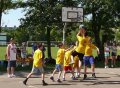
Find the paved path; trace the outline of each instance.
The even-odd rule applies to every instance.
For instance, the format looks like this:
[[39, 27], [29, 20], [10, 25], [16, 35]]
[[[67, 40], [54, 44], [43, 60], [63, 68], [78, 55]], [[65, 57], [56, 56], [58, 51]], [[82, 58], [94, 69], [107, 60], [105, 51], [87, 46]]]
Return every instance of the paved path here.
[[[91, 79], [91, 74], [88, 74], [88, 79], [84, 80], [82, 80], [83, 76], [83, 74], [82, 74], [80, 79], [78, 80], [74, 80], [74, 81], [70, 79], [70, 74], [66, 75], [67, 77], [66, 76], [67, 81], [62, 81], [62, 83], [53, 82], [49, 79], [50, 75], [51, 74], [47, 74], [46, 77], [46, 79], [45, 79], [48, 84], [49, 82], [49, 85], [47, 86], [42, 86], [41, 83], [41, 79], [38, 78], [38, 76], [31, 76], [33, 77], [29, 79], [27, 84], [28, 84], [27, 86], [23, 85], [22, 81], [26, 78], [24, 77], [29, 73], [27, 72], [17, 72], [17, 77], [15, 78], [7, 78], [7, 74], [5, 73], [0, 73], [0, 88], [42, 88], [40, 87], [45, 88], [120, 88], [120, 68], [106, 68], [108, 69], [101, 68], [97, 68], [96, 70], [96, 74], [97, 78], [93, 79], [92, 77]], [[55, 77], [56, 79], [56, 74]]]

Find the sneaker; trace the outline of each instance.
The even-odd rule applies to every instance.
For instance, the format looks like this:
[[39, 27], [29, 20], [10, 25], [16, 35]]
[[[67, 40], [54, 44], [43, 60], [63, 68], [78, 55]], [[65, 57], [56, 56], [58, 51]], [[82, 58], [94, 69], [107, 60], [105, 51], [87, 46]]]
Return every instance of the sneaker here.
[[25, 86], [27, 82], [27, 80], [24, 80], [23, 83]]
[[92, 75], [93, 78], [96, 78], [96, 76], [94, 72]]
[[86, 79], [87, 77], [86, 73], [85, 75], [84, 73], [84, 78], [82, 79]]
[[53, 81], [54, 81], [54, 77], [52, 76], [49, 78]]
[[112, 69], [114, 66], [115, 65], [111, 65]]
[[59, 79], [57, 79], [57, 82], [61, 83], [61, 80]]
[[110, 68], [107, 66], [105, 66], [105, 68]]
[[63, 80], [64, 81], [66, 81], [64, 77]]
[[44, 81], [42, 85], [44, 86], [49, 85], [45, 82]]
[[80, 78], [80, 75], [77, 75], [76, 78]]
[[12, 78], [13, 77], [9, 74], [8, 73], [8, 78]]
[[79, 80], [77, 78], [73, 77], [72, 76], [72, 80]]
[[16, 77], [13, 73], [11, 76], [12, 77]]

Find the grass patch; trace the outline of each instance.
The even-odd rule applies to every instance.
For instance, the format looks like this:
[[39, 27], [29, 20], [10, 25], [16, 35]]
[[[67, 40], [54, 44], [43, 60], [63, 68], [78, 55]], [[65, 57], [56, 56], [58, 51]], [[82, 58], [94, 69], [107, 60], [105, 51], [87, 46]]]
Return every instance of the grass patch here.
[[[31, 70], [32, 66], [33, 65], [31, 65], [24, 67], [18, 66], [16, 69], [16, 71], [22, 71], [20, 70], [24, 71], [28, 71]], [[51, 47], [51, 54], [53, 59], [56, 59], [58, 48], [59, 47]], [[5, 57], [4, 56], [6, 51], [6, 47], [0, 47], [1, 52], [0, 53], [0, 60], [5, 60]], [[96, 67], [103, 68], [104, 68], [104, 61], [98, 60], [97, 58], [96, 63]], [[52, 69], [56, 66], [52, 64], [47, 64], [47, 67], [46, 65], [45, 70], [51, 70], [49, 71], [54, 70]], [[29, 55], [30, 54], [32, 53], [32, 48], [31, 47], [27, 47], [27, 51]], [[0, 65], [1, 72], [2, 71], [6, 71], [6, 66], [4, 66]], [[116, 63], [116, 67], [120, 67], [120, 61], [119, 59]], [[96, 51], [93, 52], [94, 57], [98, 56], [97, 55]], [[47, 47], [46, 49], [45, 55], [46, 57], [45, 58], [49, 57], [47, 55]], [[117, 53], [117, 55], [120, 55], [120, 49]], [[109, 65], [110, 67], [110, 62], [112, 61], [109, 61]]]
[[[0, 60], [5, 60], [6, 47], [0, 47], [0, 52], [1, 50], [0, 55]], [[51, 47], [51, 52], [52, 58], [54, 58], [55, 59], [57, 55], [58, 47]], [[27, 47], [27, 52], [28, 54], [32, 54], [32, 48], [31, 47]], [[45, 55], [46, 57], [45, 58], [49, 57], [47, 55], [47, 47], [46, 49]]]

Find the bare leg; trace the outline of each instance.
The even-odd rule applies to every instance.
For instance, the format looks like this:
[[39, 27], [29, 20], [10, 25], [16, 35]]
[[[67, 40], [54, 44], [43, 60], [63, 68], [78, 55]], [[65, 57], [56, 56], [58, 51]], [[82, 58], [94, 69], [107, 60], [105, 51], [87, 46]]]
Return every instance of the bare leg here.
[[95, 71], [95, 65], [93, 63], [91, 66], [92, 73], [92, 77], [95, 78], [96, 78]]
[[28, 74], [27, 77], [28, 78], [30, 78], [33, 73], [34, 72], [32, 72]]
[[73, 78], [74, 77], [75, 77], [73, 69], [71, 72]]
[[11, 71], [10, 72], [10, 67], [7, 67], [7, 72], [9, 77], [10, 77]]
[[87, 77], [86, 72], [87, 74], [87, 66], [84, 66], [84, 78], [82, 79], [86, 79]]
[[91, 66], [92, 73], [95, 73], [95, 65], [93, 63]]
[[15, 71], [15, 67], [11, 67], [11, 74], [14, 75]]
[[116, 65], [116, 56], [113, 56], [113, 65]]
[[42, 73], [42, 80], [44, 80], [45, 75], [46, 74]]
[[109, 57], [106, 57], [105, 60], [105, 68], [108, 68], [108, 61]]
[[87, 72], [87, 66], [84, 66], [84, 74], [88, 73]]
[[27, 77], [23, 82], [24, 85], [25, 83], [25, 86], [28, 80], [31, 76], [33, 73], [34, 72], [32, 72], [28, 74]]
[[79, 76], [82, 68], [82, 63], [79, 59]]
[[58, 78], [59, 80], [62, 72], [63, 71], [59, 71]]
[[57, 70], [58, 69], [55, 69], [52, 74], [50, 78], [53, 82], [54, 80], [54, 75]]
[[80, 69], [78, 65], [77, 68], [77, 76], [80, 77]]
[[51, 76], [55, 76], [54, 75], [57, 70], [58, 69], [55, 69], [52, 74]]
[[66, 71], [63, 71], [63, 81], [65, 81], [65, 79]]
[[42, 81], [43, 85], [48, 85], [44, 80], [45, 76], [44, 72], [43, 74], [42, 72]]

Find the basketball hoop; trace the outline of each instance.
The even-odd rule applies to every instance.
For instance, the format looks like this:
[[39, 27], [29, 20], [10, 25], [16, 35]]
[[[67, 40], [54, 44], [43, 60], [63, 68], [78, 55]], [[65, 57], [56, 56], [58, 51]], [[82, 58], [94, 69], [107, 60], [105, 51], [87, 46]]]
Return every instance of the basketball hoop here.
[[63, 30], [63, 43], [65, 43], [65, 32], [67, 25], [66, 27], [68, 21], [69, 22], [83, 22], [83, 8], [79, 7], [62, 7], [62, 21], [66, 23], [65, 24]]
[[62, 7], [62, 21], [65, 22], [83, 22], [83, 8], [79, 7]]
[[79, 20], [77, 18], [73, 18], [72, 17], [71, 22], [77, 22]]

